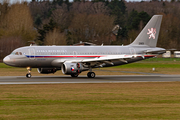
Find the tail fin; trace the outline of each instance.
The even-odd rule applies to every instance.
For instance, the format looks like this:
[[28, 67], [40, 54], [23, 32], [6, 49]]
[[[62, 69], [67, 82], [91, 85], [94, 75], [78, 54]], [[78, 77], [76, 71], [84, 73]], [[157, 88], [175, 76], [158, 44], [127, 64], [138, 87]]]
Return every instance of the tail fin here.
[[162, 19], [162, 15], [154, 15], [147, 24], [141, 32], [136, 38], [133, 42], [134, 43], [129, 44], [132, 46], [143, 45], [147, 45], [151, 47], [156, 47], [157, 42], [159, 34], [161, 23]]

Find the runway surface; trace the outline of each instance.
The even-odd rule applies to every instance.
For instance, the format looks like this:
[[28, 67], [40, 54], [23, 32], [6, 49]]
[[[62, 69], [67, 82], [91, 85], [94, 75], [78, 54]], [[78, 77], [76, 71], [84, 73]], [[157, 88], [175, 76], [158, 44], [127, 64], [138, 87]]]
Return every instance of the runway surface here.
[[72, 78], [69, 76], [32, 76], [31, 78], [27, 78], [24, 76], [18, 76], [0, 77], [0, 83], [1, 85], [10, 84], [51, 84], [68, 83], [120, 83], [137, 82], [171, 82], [180, 81], [180, 75], [127, 75], [115, 75], [109, 76], [110, 75], [106, 76], [96, 76], [96, 78], [88, 78], [85, 76], [80, 76], [76, 78]]

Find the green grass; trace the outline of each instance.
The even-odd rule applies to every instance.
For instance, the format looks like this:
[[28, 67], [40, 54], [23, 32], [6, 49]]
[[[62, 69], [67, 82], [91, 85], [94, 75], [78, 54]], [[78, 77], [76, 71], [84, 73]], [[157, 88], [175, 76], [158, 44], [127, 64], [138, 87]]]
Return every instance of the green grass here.
[[152, 67], [159, 68], [180, 68], [180, 59], [178, 58], [151, 58], [149, 59], [144, 60], [137, 62], [133, 63], [120, 66], [116, 66], [115, 68], [154, 68]]
[[51, 120], [60, 119], [72, 119], [77, 120], [82, 119], [99, 120], [99, 119], [103, 120], [120, 119], [125, 120], [129, 119], [134, 120], [144, 120], [175, 119], [180, 119], [180, 92], [180, 82], [175, 82], [173, 83], [131, 83], [109, 84], [76, 84], [36, 85], [0, 85], [0, 92], [1, 90], [0, 99], [0, 119], [20, 120], [29, 119], [53, 119]]
[[1, 63], [0, 64], [0, 68], [14, 68], [14, 67], [6, 65], [7, 64]]
[[[176, 120], [180, 118], [180, 82], [169, 82], [167, 83], [130, 83], [108, 84], [63, 84], [35, 85], [0, 85], [0, 120], [21, 120], [28, 119], [32, 120], [43, 119], [52, 119], [50, 120], [63, 119], [67, 120], [71, 119], [76, 120], [82, 119], [95, 120], [109, 120], [113, 119], [118, 120], [147, 120], [172, 119]], [[116, 67], [113, 67], [109, 70], [116, 70], [148, 72], [152, 72], [151, 69], [152, 67], [156, 67], [157, 71], [154, 73], [161, 73], [163, 72], [168, 74], [171, 72], [179, 74], [180, 68], [180, 64], [179, 59], [168, 59], [164, 60], [159, 58], [156, 58]], [[0, 62], [0, 73], [3, 75], [26, 75], [26, 68], [16, 68], [7, 66]], [[39, 74], [33, 69], [33, 75]], [[112, 72], [105, 72], [101, 72], [105, 74], [109, 74]]]
[[153, 61], [157, 62], [158, 61], [163, 61], [163, 62], [167, 61], [172, 62], [176, 61], [180, 61], [180, 58], [159, 58], [155, 57], [157, 58], [152, 58], [144, 60], [145, 61], [153, 62]]
[[180, 68], [180, 63], [169, 63], [171, 62], [167, 63], [161, 62], [150, 63], [146, 62], [145, 64], [145, 62], [141, 63], [142, 62], [139, 62], [130, 64], [125, 65], [113, 67], [116, 68], [154, 68], [152, 67], [159, 68]]

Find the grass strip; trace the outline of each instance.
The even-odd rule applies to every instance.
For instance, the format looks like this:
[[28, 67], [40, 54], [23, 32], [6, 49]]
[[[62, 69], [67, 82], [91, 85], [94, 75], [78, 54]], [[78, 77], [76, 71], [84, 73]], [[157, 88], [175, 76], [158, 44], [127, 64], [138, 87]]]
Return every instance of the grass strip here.
[[102, 120], [117, 119], [145, 120], [174, 119], [180, 119], [180, 83], [178, 82], [168, 83], [129, 83], [107, 84], [76, 84], [36, 85], [0, 85], [0, 119], [9, 119], [13, 120], [30, 119], [72, 119], [76, 120], [83, 119], [90, 119], [95, 120], [104, 119]]

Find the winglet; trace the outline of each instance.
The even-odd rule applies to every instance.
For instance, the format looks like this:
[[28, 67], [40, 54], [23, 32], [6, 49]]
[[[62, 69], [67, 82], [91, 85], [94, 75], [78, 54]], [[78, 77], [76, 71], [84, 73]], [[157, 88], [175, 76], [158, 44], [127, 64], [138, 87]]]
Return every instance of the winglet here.
[[133, 43], [130, 44], [130, 46], [145, 45], [147, 45], [151, 47], [156, 47], [159, 34], [161, 23], [162, 19], [162, 15], [154, 15], [147, 24], [141, 32], [133, 42]]

